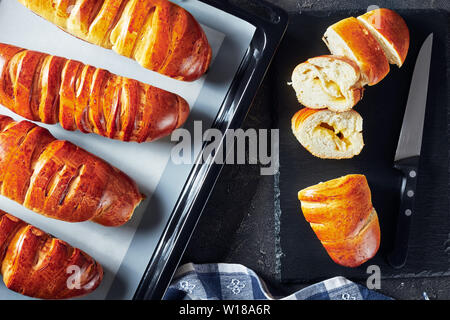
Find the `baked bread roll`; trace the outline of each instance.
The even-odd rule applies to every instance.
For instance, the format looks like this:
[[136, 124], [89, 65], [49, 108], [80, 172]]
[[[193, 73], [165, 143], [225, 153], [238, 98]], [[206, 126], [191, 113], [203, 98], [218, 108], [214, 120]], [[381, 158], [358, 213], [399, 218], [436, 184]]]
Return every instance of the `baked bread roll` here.
[[351, 17], [334, 24], [327, 29], [324, 35], [323, 39], [330, 51], [334, 55], [345, 56], [357, 63], [362, 73], [363, 85], [374, 85], [378, 83], [388, 74], [390, 69], [388, 61], [383, 50], [376, 39], [358, 19]]
[[103, 160], [67, 141], [57, 140], [51, 135], [49, 131], [28, 121], [16, 122], [9, 117], [0, 115], [0, 194], [17, 202], [29, 209], [51, 218], [72, 222], [81, 222], [90, 220], [106, 226], [121, 226], [129, 220], [138, 204], [142, 201], [143, 197], [140, 193], [136, 184], [126, 175]]
[[65, 299], [83, 296], [92, 292], [100, 285], [103, 277], [103, 269], [97, 262], [84, 252], [26, 223], [15, 217], [0, 210], [0, 250], [1, 272], [6, 288], [27, 296], [43, 299]]
[[338, 113], [328, 110], [316, 110], [307, 108], [303, 108], [294, 115], [292, 119], [292, 131], [299, 142], [312, 154], [317, 157], [325, 159], [344, 159], [351, 158], [360, 153], [364, 146], [362, 131], [363, 121], [362, 117], [354, 110]]
[[371, 192], [366, 179], [364, 175], [348, 175], [343, 177], [303, 189], [298, 194], [298, 198], [301, 202], [301, 207], [304, 215], [329, 255], [335, 263], [348, 267], [357, 267], [376, 255], [380, 245], [380, 228], [377, 214], [371, 202]]
[[84, 133], [95, 133], [105, 137], [124, 141], [147, 142], [166, 136], [184, 123], [189, 114], [189, 105], [184, 99], [174, 94], [134, 80], [112, 74], [105, 70], [86, 65], [80, 62], [20, 48], [0, 43], [0, 103], [14, 112], [30, 120], [51, 124], [60, 123], [65, 130], [79, 130]]
[[208, 69], [211, 61], [212, 51], [205, 34], [201, 27], [191, 14], [182, 8], [166, 0], [49, 0], [19, 0], [23, 5], [67, 32], [85, 41], [113, 50], [119, 54], [133, 59], [146, 68], [179, 80], [192, 81], [202, 76]]
[[389, 9], [382, 8], [370, 11], [365, 14], [358, 17], [357, 19], [365, 25], [365, 26], [378, 41], [386, 56], [390, 64], [395, 64], [401, 67], [405, 60], [409, 49], [410, 37], [409, 30], [405, 22], [401, 16], [394, 11]]
[[296, 67], [293, 72], [292, 79], [292, 85], [301, 104], [309, 108], [318, 109], [327, 108], [332, 111], [341, 112], [349, 110], [362, 99], [364, 90], [362, 86], [359, 66], [348, 58], [328, 55], [311, 58]]

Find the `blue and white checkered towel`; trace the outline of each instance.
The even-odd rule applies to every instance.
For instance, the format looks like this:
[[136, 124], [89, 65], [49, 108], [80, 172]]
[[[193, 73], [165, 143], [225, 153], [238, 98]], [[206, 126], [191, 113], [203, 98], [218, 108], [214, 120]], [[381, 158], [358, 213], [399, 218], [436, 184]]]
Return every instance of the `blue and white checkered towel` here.
[[280, 299], [272, 296], [268, 291], [266, 286], [262, 280], [257, 276], [255, 272], [241, 265], [233, 264], [210, 264], [198, 265], [190, 263], [179, 267], [169, 288], [164, 298], [166, 300], [272, 300], [276, 299], [285, 300], [392, 300], [390, 298], [352, 282], [342, 277], [336, 277], [313, 285], [303, 289], [289, 296]]

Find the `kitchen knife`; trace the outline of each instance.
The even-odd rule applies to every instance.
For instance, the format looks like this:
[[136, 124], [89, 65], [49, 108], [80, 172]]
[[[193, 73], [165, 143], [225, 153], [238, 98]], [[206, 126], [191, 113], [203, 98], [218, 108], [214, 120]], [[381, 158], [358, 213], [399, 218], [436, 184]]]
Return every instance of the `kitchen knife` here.
[[433, 34], [430, 34], [423, 44], [418, 55], [412, 78], [408, 99], [394, 162], [394, 167], [402, 173], [400, 209], [397, 221], [397, 227], [394, 246], [392, 251], [388, 254], [387, 258], [390, 265], [395, 268], [402, 268], [405, 264], [407, 259], [410, 229], [412, 216], [415, 214], [414, 207], [421, 149], [426, 106], [432, 50], [433, 38]]

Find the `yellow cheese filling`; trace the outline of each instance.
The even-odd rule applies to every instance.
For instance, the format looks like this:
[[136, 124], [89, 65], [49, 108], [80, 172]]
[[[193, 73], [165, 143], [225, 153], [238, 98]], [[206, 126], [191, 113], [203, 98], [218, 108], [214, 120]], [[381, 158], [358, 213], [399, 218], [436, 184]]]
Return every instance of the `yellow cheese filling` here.
[[313, 133], [314, 135], [318, 135], [334, 142], [337, 151], [347, 151], [352, 144], [348, 137], [352, 135], [355, 132], [351, 132], [345, 128], [340, 129], [327, 123], [323, 122], [314, 128]]

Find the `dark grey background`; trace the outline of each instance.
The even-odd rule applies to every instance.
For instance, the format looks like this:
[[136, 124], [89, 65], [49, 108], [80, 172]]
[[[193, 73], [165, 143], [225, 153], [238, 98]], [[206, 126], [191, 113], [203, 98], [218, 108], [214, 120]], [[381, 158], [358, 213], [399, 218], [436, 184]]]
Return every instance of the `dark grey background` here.
[[[306, 285], [281, 283], [276, 263], [275, 236], [275, 222], [273, 202], [274, 197], [273, 176], [260, 176], [260, 167], [256, 165], [225, 165], [186, 251], [182, 262], [207, 263], [223, 262], [228, 263], [239, 263], [251, 268], [265, 280], [274, 295], [289, 295]], [[371, 5], [399, 9], [442, 9], [450, 11], [450, 0], [374, 1], [300, 0], [268, 0], [289, 12], [308, 10], [364, 9]], [[382, 280], [380, 292], [398, 299], [423, 299], [424, 291], [432, 299], [450, 299], [450, 277], [428, 278], [388, 279]], [[266, 80], [257, 94], [243, 127], [248, 128], [271, 128], [274, 118], [269, 100], [266, 95], [270, 88]], [[256, 8], [251, 0], [233, 0], [232, 2], [251, 10]]]

